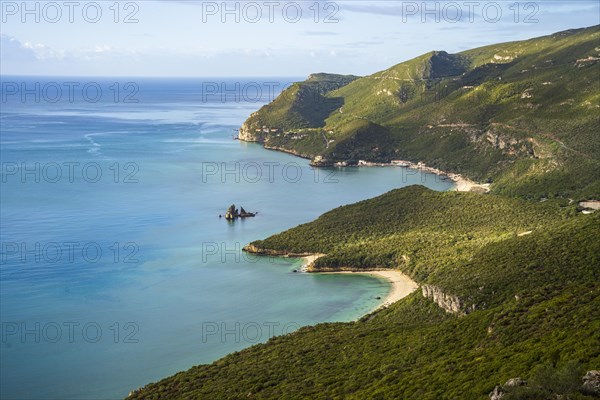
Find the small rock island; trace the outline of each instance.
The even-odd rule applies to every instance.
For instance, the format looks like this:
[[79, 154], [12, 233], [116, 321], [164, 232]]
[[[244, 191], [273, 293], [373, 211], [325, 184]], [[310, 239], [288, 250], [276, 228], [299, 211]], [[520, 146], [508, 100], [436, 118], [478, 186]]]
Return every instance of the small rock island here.
[[226, 213], [225, 214], [225, 219], [228, 220], [234, 220], [238, 218], [240, 218], [255, 217], [257, 213], [248, 212], [242, 207], [241, 206], [239, 211], [233, 203], [228, 209]]

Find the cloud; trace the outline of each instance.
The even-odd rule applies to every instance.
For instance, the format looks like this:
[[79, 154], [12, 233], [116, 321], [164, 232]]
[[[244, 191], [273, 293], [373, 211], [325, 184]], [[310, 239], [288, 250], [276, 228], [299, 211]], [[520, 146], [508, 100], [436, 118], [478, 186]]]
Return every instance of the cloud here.
[[0, 37], [0, 56], [3, 61], [17, 61], [22, 62], [31, 61], [35, 61], [36, 58], [35, 53], [32, 49], [26, 46], [14, 37], [2, 34]]
[[272, 57], [273, 53], [273, 49], [269, 48], [263, 48], [265, 49], [257, 48], [245, 48], [243, 49], [231, 49], [209, 52], [211, 53], [194, 53], [193, 57], [194, 56], [208, 57], [212, 58], [217, 57], [224, 55], [231, 54], [240, 56], [261, 58], [265, 58]]
[[57, 51], [42, 43], [22, 42], [14, 37], [6, 35], [2, 35], [1, 40], [1, 45], [2, 59], [7, 60], [25, 62], [34, 62], [40, 60], [54, 59], [63, 60], [68, 54], [63, 50]]
[[564, 3], [556, 2], [549, 0], [547, 1], [538, 1], [540, 7], [540, 11], [544, 12], [553, 13], [569, 13], [582, 11], [597, 10], [599, 7], [599, 3], [596, 1], [583, 0], [583, 1], [574, 0]]
[[117, 50], [110, 46], [105, 44], [97, 44], [88, 48], [72, 49], [68, 50], [62, 49], [55, 49], [45, 44], [37, 42], [22, 42], [14, 37], [2, 34], [1, 39], [0, 53], [3, 61], [18, 62], [22, 64], [32, 64], [41, 61], [84, 61], [88, 62], [92, 61], [96, 61], [102, 58], [110, 58], [120, 56], [132, 56], [137, 54], [137, 52], [128, 50], [124, 51]]
[[103, 53], [112, 51], [112, 49], [110, 46], [106, 45], [104, 45], [100, 46], [96, 45], [94, 51], [96, 53]]
[[31, 50], [35, 55], [36, 59], [41, 60], [54, 59], [61, 60], [65, 58], [67, 54], [65, 50], [59, 50], [57, 51], [46, 45], [41, 43], [34, 43], [26, 42], [22, 44], [26, 48]]
[[361, 41], [345, 43], [344, 46], [350, 48], [362, 48], [379, 45], [386, 43], [384, 41], [380, 41], [374, 40], [372, 41]]
[[361, 14], [368, 14], [400, 18], [405, 22], [412, 21], [433, 22], [437, 20], [449, 23], [465, 22], [472, 23], [495, 23], [496, 13], [495, 9], [499, 6], [502, 10], [501, 21], [513, 21], [515, 14], [515, 4], [520, 4], [519, 15], [521, 19], [528, 15], [532, 17], [542, 15], [559, 15], [572, 18], [587, 13], [593, 13], [597, 15], [600, 10], [600, 3], [596, 0], [573, 0], [566, 2], [560, 2], [553, 0], [539, 0], [535, 2], [523, 3], [486, 1], [478, 2], [457, 2], [448, 0], [428, 3], [421, 1], [375, 1], [368, 3], [358, 1], [350, 3], [342, 3], [341, 10]]
[[477, 12], [481, 5], [470, 8], [467, 3], [453, 2], [433, 2], [429, 3], [423, 2], [417, 2], [391, 1], [391, 5], [387, 4], [383, 5], [375, 3], [367, 4], [354, 3], [343, 6], [342, 10], [362, 14], [371, 14], [396, 18], [400, 18], [400, 22], [417, 21], [442, 22], [455, 23], [468, 21], [478, 16]]
[[384, 15], [391, 16], [402, 16], [402, 8], [399, 6], [381, 6], [370, 4], [363, 4], [365, 5], [357, 4], [343, 4], [341, 10], [343, 11], [347, 11], [366, 14]]
[[209, 21], [221, 21], [222, 17], [225, 21], [232, 22], [238, 17], [242, 22], [247, 22], [254, 23], [258, 20], [267, 20], [272, 19], [276, 21], [314, 20], [317, 18], [322, 21], [326, 18], [331, 22], [341, 19], [338, 12], [341, 8], [339, 3], [328, 0], [297, 1], [293, 0], [273, 1], [245, 1], [241, 0], [235, 1], [177, 0], [157, 0], [158, 3], [173, 5], [186, 6], [200, 8], [206, 13], [202, 17], [203, 22]]
[[301, 33], [303, 34], [301, 35], [308, 36], [335, 36], [339, 35], [339, 33], [331, 31], [306, 31]]

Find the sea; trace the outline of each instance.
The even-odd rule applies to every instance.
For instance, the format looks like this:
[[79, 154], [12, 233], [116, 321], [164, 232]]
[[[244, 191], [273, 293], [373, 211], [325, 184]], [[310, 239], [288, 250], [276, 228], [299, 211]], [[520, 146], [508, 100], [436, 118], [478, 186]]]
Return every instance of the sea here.
[[[308, 160], [262, 148], [261, 144], [235, 141], [236, 131], [246, 118], [299, 78], [109, 78], [1, 76], [0, 129], [0, 258], [0, 398], [5, 399], [120, 399], [132, 390], [199, 364], [210, 363], [230, 353], [308, 325], [336, 321], [353, 321], [378, 307], [390, 288], [385, 280], [363, 275], [322, 275], [293, 272], [303, 265], [302, 259], [251, 256], [242, 252], [243, 245], [307, 222], [336, 207], [380, 195], [393, 189], [418, 183], [439, 191], [452, 189], [454, 184], [432, 175], [397, 167], [311, 169]], [[220, 218], [231, 204], [257, 214], [254, 218], [232, 221]]]

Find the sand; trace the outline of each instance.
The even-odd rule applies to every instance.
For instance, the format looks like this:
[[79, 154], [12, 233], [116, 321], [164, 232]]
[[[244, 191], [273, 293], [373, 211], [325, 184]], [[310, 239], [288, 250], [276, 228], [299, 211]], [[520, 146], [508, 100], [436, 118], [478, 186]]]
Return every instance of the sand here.
[[[323, 272], [318, 272], [316, 273], [329, 274], [354, 274], [369, 275], [388, 280], [391, 285], [390, 291], [384, 299], [382, 303], [377, 309], [383, 308], [388, 306], [407, 296], [413, 292], [418, 288], [418, 284], [405, 274], [398, 270], [371, 270], [367, 271], [345, 271]], [[302, 267], [302, 271], [307, 272], [310, 265], [317, 259], [323, 256], [323, 253], [302, 257], [305, 261]]]
[[457, 175], [454, 175], [450, 178], [455, 182], [456, 186], [455, 190], [461, 192], [469, 192], [482, 193], [486, 193], [490, 191], [490, 184], [479, 184], [472, 181], [461, 176]]
[[[448, 178], [456, 184], [454, 191], [480, 193], [478, 194], [488, 193], [490, 190], [491, 184], [482, 184], [474, 182], [466, 178], [459, 174], [447, 172], [433, 167], [429, 167], [423, 162], [414, 163], [406, 160], [394, 160], [389, 163], [378, 163], [359, 160], [358, 167], [386, 167], [390, 166], [407, 168], [419, 170], [422, 173], [429, 173]], [[339, 165], [336, 166], [345, 166], [345, 164]]]
[[381, 305], [377, 309], [384, 308], [398, 301], [414, 292], [418, 288], [418, 284], [409, 277], [398, 270], [377, 270], [373, 271], [350, 271], [328, 272], [323, 273], [340, 274], [352, 274], [369, 275], [374, 276], [388, 280], [391, 285], [390, 291], [384, 299]]
[[308, 268], [314, 261], [323, 256], [325, 255], [323, 254], [314, 254], [308, 256], [302, 257], [305, 261], [306, 262], [302, 265], [301, 270], [304, 272], [308, 272]]

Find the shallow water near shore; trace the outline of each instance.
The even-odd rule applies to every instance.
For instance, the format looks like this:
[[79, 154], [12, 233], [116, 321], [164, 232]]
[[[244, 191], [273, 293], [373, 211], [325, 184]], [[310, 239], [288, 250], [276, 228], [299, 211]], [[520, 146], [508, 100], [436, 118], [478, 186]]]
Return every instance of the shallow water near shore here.
[[[15, 399], [90, 399], [123, 398], [130, 390], [198, 364], [211, 362], [227, 354], [303, 326], [328, 321], [351, 321], [376, 308], [390, 287], [384, 280], [362, 275], [314, 275], [291, 272], [301, 266], [303, 260], [252, 256], [241, 252], [243, 245], [311, 220], [336, 207], [379, 195], [389, 190], [413, 184], [423, 184], [436, 190], [449, 190], [453, 183], [399, 168], [312, 169], [306, 160], [232, 139], [233, 131], [262, 104], [204, 99], [196, 92], [203, 80], [139, 80], [139, 104], [89, 103], [28, 104], [19, 101], [3, 104], [0, 155], [6, 167], [2, 170], [0, 297], [2, 328], [0, 397]], [[229, 222], [220, 217], [232, 203], [259, 214], [254, 218]], [[24, 166], [35, 172], [22, 174]], [[73, 180], [67, 175], [71, 165]]]

